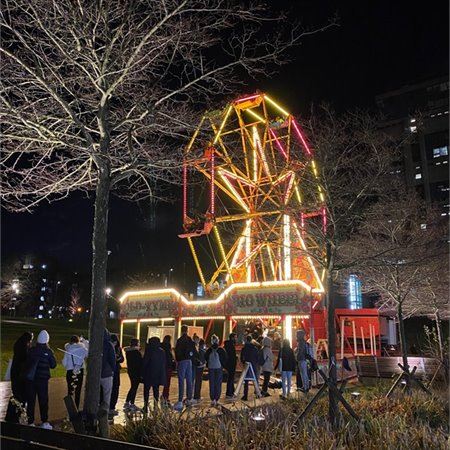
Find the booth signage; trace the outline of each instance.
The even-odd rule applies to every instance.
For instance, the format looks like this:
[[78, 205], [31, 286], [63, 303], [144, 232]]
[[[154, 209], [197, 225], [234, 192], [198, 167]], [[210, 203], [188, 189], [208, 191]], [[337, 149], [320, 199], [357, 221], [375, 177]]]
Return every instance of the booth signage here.
[[150, 294], [139, 296], [129, 296], [122, 304], [120, 313], [121, 319], [150, 318], [165, 318], [178, 316], [178, 301], [172, 294], [169, 293], [165, 294]]
[[282, 287], [264, 288], [238, 288], [227, 297], [225, 311], [227, 315], [258, 315], [275, 314], [279, 315], [288, 314], [310, 314], [310, 297], [307, 291], [296, 286], [280, 286]]

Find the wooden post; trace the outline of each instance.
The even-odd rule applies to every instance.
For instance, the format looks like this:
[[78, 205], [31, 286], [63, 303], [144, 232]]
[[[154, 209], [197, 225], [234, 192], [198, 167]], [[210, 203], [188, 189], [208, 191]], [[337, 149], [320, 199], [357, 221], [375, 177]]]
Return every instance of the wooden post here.
[[119, 339], [121, 348], [123, 345], [123, 333], [124, 323], [122, 320], [120, 323], [120, 332]]
[[354, 348], [354, 354], [356, 357], [357, 351], [357, 347], [356, 330], [355, 321], [352, 321], [353, 338]]
[[362, 326], [361, 329], [361, 334], [363, 349], [363, 353], [365, 354], [366, 352], [365, 343], [364, 330]]
[[140, 333], [141, 323], [139, 319], [136, 324], [136, 337], [139, 341], [140, 339]]
[[344, 325], [345, 321], [343, 318], [341, 321], [341, 360], [343, 359], [344, 355]]
[[370, 354], [373, 355], [373, 347], [372, 330], [372, 326], [373, 325], [369, 324], [369, 331], [370, 337], [369, 335], [370, 341]]
[[373, 337], [374, 349], [374, 354], [376, 357], [377, 353], [377, 346], [376, 342], [375, 327], [376, 326], [372, 325], [373, 329], [373, 334], [372, 332]]

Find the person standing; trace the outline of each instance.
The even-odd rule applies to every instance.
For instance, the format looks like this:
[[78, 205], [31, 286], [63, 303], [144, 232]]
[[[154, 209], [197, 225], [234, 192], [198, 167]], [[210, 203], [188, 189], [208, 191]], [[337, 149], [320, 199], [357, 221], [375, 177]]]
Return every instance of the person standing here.
[[[255, 378], [255, 386], [258, 385], [259, 387], [258, 378], [258, 351], [256, 347], [253, 343], [252, 335], [247, 335], [246, 340], [241, 352], [240, 357], [241, 362], [244, 364], [248, 361], [251, 365]], [[243, 402], [248, 400], [248, 379], [244, 383], [244, 394], [242, 398]], [[250, 375], [247, 373], [247, 377]], [[256, 387], [255, 390], [256, 393]]]
[[113, 376], [113, 382], [109, 410], [109, 415], [110, 417], [118, 415], [118, 411], [116, 410], [116, 406], [118, 398], [120, 385], [120, 375], [121, 365], [124, 361], [124, 358], [122, 350], [120, 346], [119, 340], [117, 334], [111, 334], [111, 341], [114, 347], [115, 355], [115, 366]]
[[226, 352], [227, 356], [227, 360], [225, 368], [227, 371], [226, 399], [232, 399], [234, 395], [234, 381], [236, 369], [237, 360], [236, 349], [237, 337], [235, 333], [229, 333], [229, 339], [224, 342], [224, 348]]
[[25, 409], [26, 399], [26, 389], [25, 370], [27, 357], [27, 353], [31, 345], [33, 334], [29, 332], [25, 332], [15, 341], [13, 348], [13, 356], [10, 374], [12, 396], [9, 401], [5, 421], [13, 423], [19, 423], [19, 419], [22, 411]]
[[263, 377], [262, 396], [266, 397], [271, 395], [268, 392], [268, 387], [270, 379], [273, 369], [273, 362], [272, 343], [272, 339], [267, 336], [263, 338], [262, 344], [263, 348], [262, 349], [262, 354], [261, 369], [263, 373]]
[[219, 340], [218, 336], [214, 335], [211, 338], [211, 347], [205, 352], [205, 358], [208, 369], [209, 385], [209, 389], [211, 402], [211, 406], [215, 406], [218, 404], [221, 394], [221, 388], [223, 377], [223, 369], [226, 365], [227, 355], [224, 349], [219, 346]]
[[68, 390], [68, 395], [71, 396], [75, 393], [75, 402], [77, 409], [79, 407], [83, 382], [85, 360], [88, 355], [88, 341], [82, 338], [80, 339], [77, 335], [73, 335], [70, 339], [70, 342], [65, 344], [65, 351], [62, 363], [67, 372], [66, 373], [66, 379]]
[[174, 358], [171, 343], [171, 335], [165, 335], [161, 344], [161, 348], [165, 351], [166, 361], [166, 383], [165, 383], [162, 395], [163, 401], [166, 405], [170, 406], [169, 397], [170, 387], [172, 375], [176, 367], [175, 359]]
[[299, 385], [299, 381], [298, 377], [300, 377], [302, 384], [301, 390], [305, 393], [309, 391], [309, 380], [307, 362], [307, 344], [305, 338], [305, 330], [299, 330], [296, 335], [297, 343], [297, 351], [296, 358], [298, 370], [297, 381], [297, 386]]
[[37, 337], [37, 343], [35, 347], [31, 347], [27, 353], [26, 366], [25, 370], [26, 376], [27, 407], [28, 423], [30, 425], [34, 424], [35, 417], [34, 414], [36, 399], [36, 395], [39, 403], [40, 414], [42, 423], [42, 428], [49, 429], [53, 429], [52, 425], [48, 421], [48, 385], [50, 377], [50, 369], [56, 368], [56, 361], [55, 356], [48, 344], [50, 338], [49, 334], [46, 330], [42, 330]]
[[113, 377], [116, 364], [116, 359], [115, 350], [111, 340], [111, 336], [108, 330], [105, 327], [104, 333], [101, 376], [100, 381], [101, 390], [100, 401], [100, 409], [104, 410], [108, 413], [109, 411], [113, 381]]
[[176, 342], [175, 351], [175, 357], [177, 362], [178, 382], [178, 402], [173, 406], [177, 410], [182, 410], [183, 406], [184, 390], [184, 383], [186, 380], [187, 396], [187, 404], [188, 406], [192, 404], [193, 387], [192, 378], [192, 359], [194, 355], [194, 344], [192, 340], [188, 335], [188, 327], [184, 324], [181, 328], [181, 335]]
[[123, 408], [125, 412], [126, 411], [134, 412], [138, 409], [135, 405], [135, 400], [137, 392], [141, 378], [142, 362], [142, 356], [139, 344], [139, 339], [133, 338], [130, 342], [130, 346], [124, 348], [126, 358], [127, 366], [127, 371], [130, 381], [130, 388], [127, 394], [126, 401]]
[[206, 365], [205, 356], [206, 351], [205, 346], [205, 341], [197, 335], [193, 340], [195, 345], [195, 351], [194, 358], [193, 362], [195, 375], [194, 380], [194, 400], [200, 401], [201, 397], [201, 389], [204, 369]]
[[165, 352], [161, 347], [159, 337], [154, 336], [149, 339], [145, 351], [142, 366], [142, 374], [144, 386], [144, 413], [148, 413], [149, 392], [152, 387], [155, 402], [159, 402], [159, 386], [164, 386], [166, 383], [166, 356]]
[[290, 394], [291, 390], [292, 378], [292, 374], [296, 368], [296, 361], [294, 352], [291, 347], [288, 339], [284, 339], [282, 346], [280, 350], [276, 364], [275, 369], [279, 368], [281, 372], [282, 382], [282, 393], [281, 398], [287, 398]]

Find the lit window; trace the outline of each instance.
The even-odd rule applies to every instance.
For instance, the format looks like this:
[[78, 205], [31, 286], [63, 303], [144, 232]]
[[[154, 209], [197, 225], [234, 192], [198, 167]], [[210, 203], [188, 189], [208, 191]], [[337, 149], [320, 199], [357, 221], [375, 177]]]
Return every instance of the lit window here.
[[350, 309], [358, 309], [362, 308], [361, 282], [357, 275], [353, 274], [349, 276], [348, 287], [349, 288], [348, 293], [349, 301], [350, 305]]
[[421, 230], [426, 230], [427, 229], [427, 225], [425, 224], [421, 224], [420, 226]]
[[46, 287], [41, 287], [41, 291], [45, 292], [46, 291]]
[[417, 127], [413, 125], [414, 126], [410, 126], [410, 132], [412, 133], [416, 133], [417, 131]]
[[443, 147], [439, 147], [433, 148], [433, 158], [437, 158], [441, 156], [448, 156], [448, 146], [441, 146]]
[[415, 179], [417, 180], [422, 178], [422, 175], [423, 174], [419, 173], [415, 175]]
[[41, 304], [39, 307], [39, 310], [43, 310], [44, 308], [43, 304], [42, 306]]
[[42, 319], [43, 317], [42, 313], [41, 315], [40, 313], [38, 316], [38, 319]]
[[47, 279], [43, 278], [42, 280], [45, 284], [47, 281]]
[[45, 300], [44, 296], [41, 296], [40, 299], [41, 301], [45, 301]]

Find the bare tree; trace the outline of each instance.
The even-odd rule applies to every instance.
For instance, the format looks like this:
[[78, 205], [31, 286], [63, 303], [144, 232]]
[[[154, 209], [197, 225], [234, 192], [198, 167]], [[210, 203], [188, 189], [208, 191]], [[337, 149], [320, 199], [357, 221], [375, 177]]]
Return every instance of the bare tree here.
[[72, 288], [70, 296], [71, 296], [68, 309], [70, 317], [73, 318], [79, 311], [80, 306], [81, 308], [81, 296], [80, 291], [76, 288]]
[[[317, 215], [315, 211], [304, 219], [305, 238], [311, 241], [308, 247], [313, 249], [311, 255], [323, 270], [326, 295], [328, 345], [329, 351], [329, 375], [331, 383], [336, 384], [336, 350], [335, 297], [341, 280], [340, 272], [356, 265], [356, 260], [343, 256], [342, 247], [352, 237], [363, 221], [370, 205], [382, 195], [386, 181], [392, 169], [392, 163], [398, 157], [397, 145], [388, 136], [379, 131], [377, 119], [365, 112], [359, 111], [338, 115], [327, 105], [317, 111], [313, 111], [308, 122], [302, 122], [305, 133], [311, 145], [316, 170], [308, 176], [306, 171], [303, 180], [303, 191], [314, 196], [318, 188], [323, 200], [322, 214]], [[329, 396], [329, 414], [330, 420], [336, 427], [340, 418], [336, 397], [330, 389]]]
[[359, 269], [365, 289], [379, 295], [378, 305], [381, 310], [396, 316], [399, 324], [399, 335], [404, 368], [408, 371], [408, 350], [404, 326], [404, 318], [417, 313], [417, 298], [423, 291], [430, 273], [430, 267], [447, 253], [445, 244], [446, 234], [440, 222], [440, 215], [426, 204], [414, 194], [400, 188], [394, 188], [390, 195], [371, 207], [364, 223], [352, 240], [353, 256], [359, 258]]
[[241, 3], [224, 0], [127, 0], [123, 1], [83, 0], [4, 0], [1, 13], [2, 39], [1, 117], [2, 123], [2, 152], [0, 166], [3, 171], [1, 197], [3, 206], [13, 211], [28, 211], [40, 203], [65, 198], [74, 190], [95, 190], [89, 362], [86, 389], [85, 410], [91, 420], [97, 413], [103, 334], [105, 324], [108, 203], [111, 189], [132, 200], [159, 196], [158, 187], [165, 182], [174, 182], [180, 158], [179, 147], [213, 96], [229, 94], [232, 86], [242, 82], [242, 75], [255, 77], [270, 75], [274, 67], [286, 61], [286, 50], [314, 31], [301, 31], [297, 26], [289, 26], [287, 16], [271, 16], [270, 10], [258, 1]]

